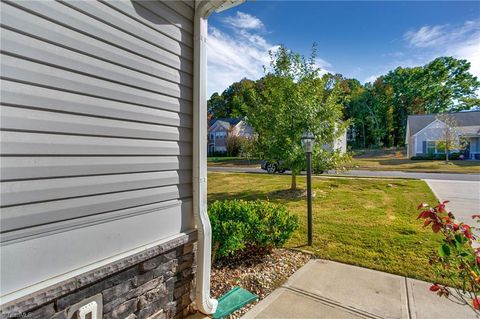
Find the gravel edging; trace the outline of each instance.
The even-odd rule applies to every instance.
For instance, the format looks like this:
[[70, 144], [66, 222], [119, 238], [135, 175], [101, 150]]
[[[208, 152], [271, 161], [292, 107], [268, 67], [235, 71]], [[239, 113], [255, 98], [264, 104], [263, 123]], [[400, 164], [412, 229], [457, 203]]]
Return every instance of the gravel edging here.
[[217, 299], [226, 293], [235, 286], [239, 286], [259, 296], [259, 300], [248, 305], [243, 308], [238, 310], [229, 316], [230, 319], [239, 318], [274, 290], [279, 287], [296, 271], [311, 259], [313, 255], [299, 251], [280, 248], [274, 249], [269, 253], [253, 250], [241, 252], [232, 257], [224, 258], [215, 262], [212, 266], [211, 275], [211, 292], [213, 297]]

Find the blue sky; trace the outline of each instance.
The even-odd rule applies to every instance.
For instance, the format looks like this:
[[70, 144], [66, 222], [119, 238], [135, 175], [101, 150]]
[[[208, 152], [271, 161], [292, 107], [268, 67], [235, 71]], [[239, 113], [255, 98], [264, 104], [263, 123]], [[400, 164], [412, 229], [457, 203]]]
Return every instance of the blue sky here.
[[348, 77], [358, 78], [362, 83], [374, 80], [378, 76], [384, 74], [398, 66], [408, 67], [424, 64], [439, 56], [446, 55], [469, 60], [472, 64], [471, 72], [480, 78], [480, 1], [463, 2], [373, 1], [336, 2], [318, 1], [258, 1], [249, 1], [236, 7], [217, 14], [212, 14], [209, 19], [208, 76], [208, 94], [218, 91], [220, 93], [232, 83], [245, 77], [256, 80], [264, 74], [263, 66], [269, 63], [268, 51], [281, 44], [290, 49], [305, 55], [309, 54], [312, 43], [316, 42], [318, 46], [318, 65], [326, 72], [340, 73]]

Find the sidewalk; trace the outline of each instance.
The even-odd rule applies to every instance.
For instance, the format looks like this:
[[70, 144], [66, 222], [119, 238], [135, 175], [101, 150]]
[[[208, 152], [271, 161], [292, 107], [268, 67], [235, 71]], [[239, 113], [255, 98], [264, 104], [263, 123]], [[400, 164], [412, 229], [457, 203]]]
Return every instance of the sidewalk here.
[[475, 318], [473, 311], [466, 306], [459, 305], [445, 298], [441, 298], [429, 291], [429, 283], [400, 276], [344, 264], [317, 259], [310, 261], [293, 275], [284, 285], [276, 290], [247, 313], [243, 318], [247, 319], [276, 318], [300, 319], [317, 318], [351, 319], [362, 318], [389, 318], [422, 319], [426, 318], [447, 319]]
[[425, 180], [436, 197], [441, 201], [449, 200], [447, 207], [455, 216], [460, 221], [466, 223], [474, 227], [477, 222], [470, 217], [475, 214], [480, 214], [480, 179], [477, 181], [461, 181], [439, 180], [431, 180], [427, 179]]

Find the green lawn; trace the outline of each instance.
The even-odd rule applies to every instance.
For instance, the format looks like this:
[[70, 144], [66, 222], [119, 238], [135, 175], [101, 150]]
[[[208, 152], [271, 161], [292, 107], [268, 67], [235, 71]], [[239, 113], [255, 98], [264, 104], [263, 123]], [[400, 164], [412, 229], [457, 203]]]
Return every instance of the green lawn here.
[[[227, 198], [256, 199], [268, 199], [272, 201], [285, 204], [291, 212], [299, 216], [300, 226], [286, 246], [300, 248], [315, 253], [318, 257], [356, 265], [429, 281], [443, 282], [430, 271], [428, 260], [429, 253], [436, 248], [441, 239], [440, 236], [422, 228], [421, 222], [416, 220], [417, 213], [416, 208], [419, 203], [424, 201], [433, 203], [437, 200], [423, 181], [407, 180], [354, 179], [344, 178], [314, 178], [313, 185], [316, 196], [313, 201], [314, 217], [314, 247], [306, 247], [306, 207], [305, 198], [289, 199], [282, 190], [289, 188], [291, 176], [259, 174], [239, 174], [210, 172], [208, 176], [208, 202]], [[298, 177], [298, 186], [305, 188], [305, 177]]]

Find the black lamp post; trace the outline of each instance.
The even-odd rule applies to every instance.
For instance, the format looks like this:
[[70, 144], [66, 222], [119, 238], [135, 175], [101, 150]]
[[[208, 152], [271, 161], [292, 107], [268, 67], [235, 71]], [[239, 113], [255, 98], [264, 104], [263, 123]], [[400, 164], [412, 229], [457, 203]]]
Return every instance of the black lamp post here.
[[308, 234], [308, 246], [312, 246], [313, 239], [312, 228], [312, 203], [311, 180], [311, 157], [315, 142], [315, 136], [310, 131], [305, 131], [302, 137], [301, 142], [306, 154], [307, 183], [307, 212]]

